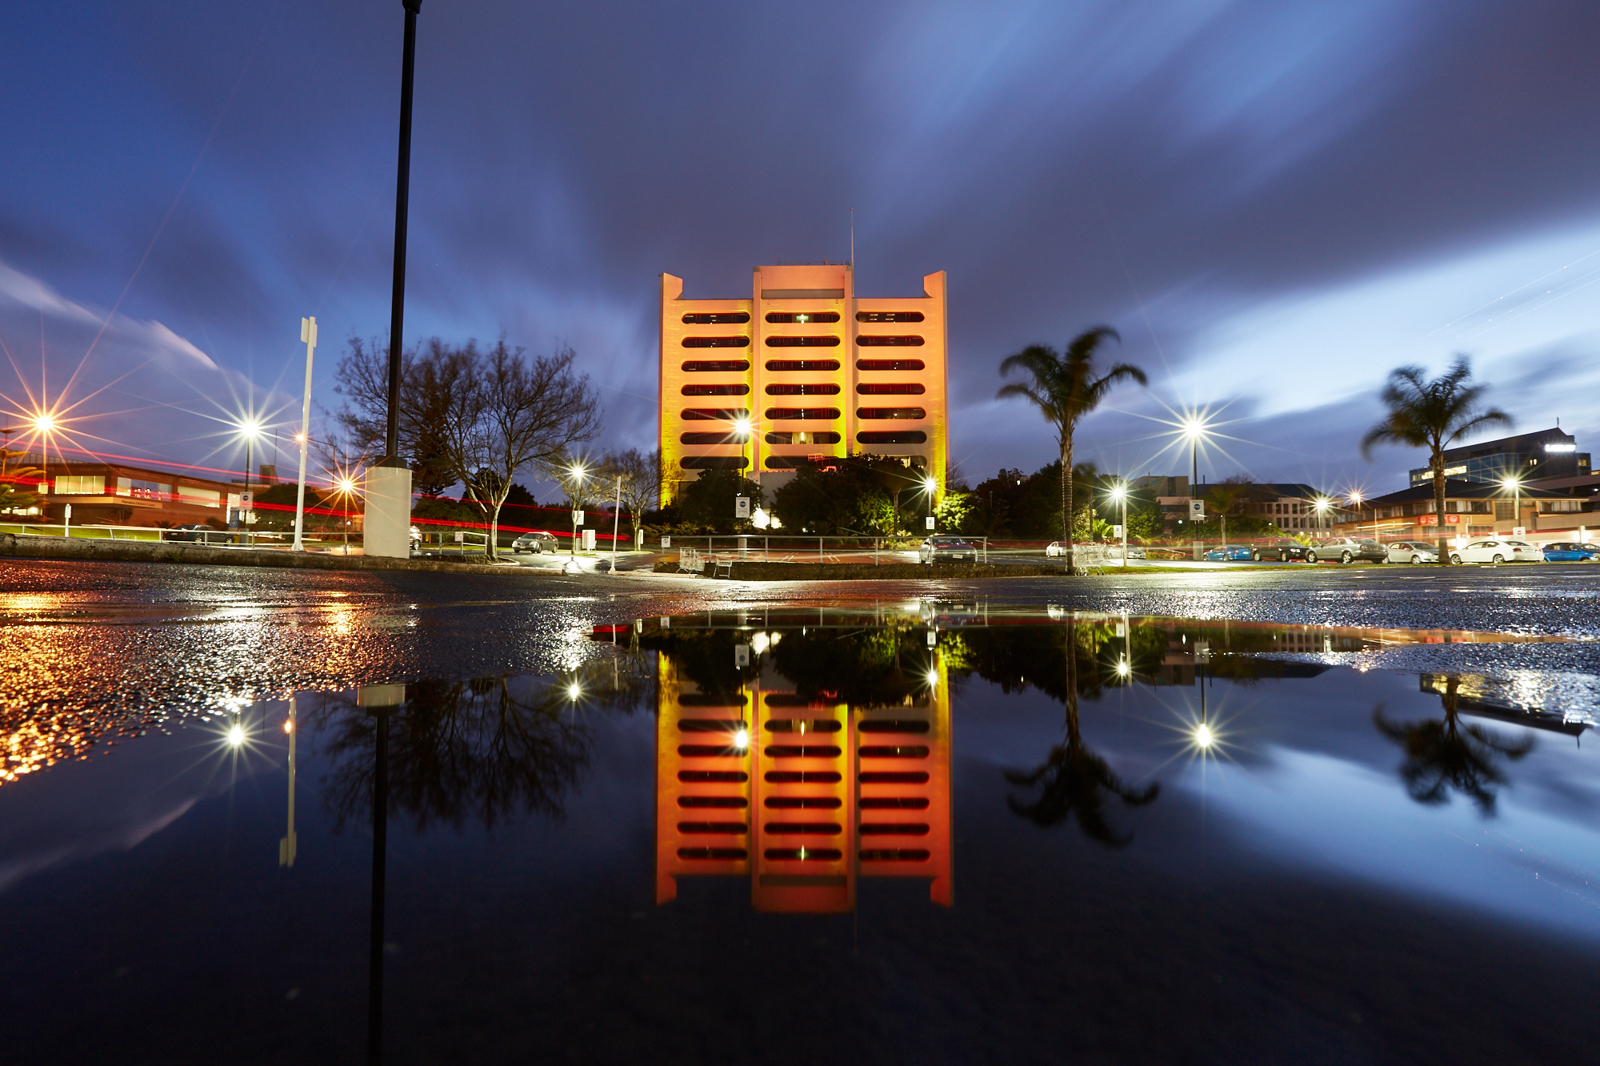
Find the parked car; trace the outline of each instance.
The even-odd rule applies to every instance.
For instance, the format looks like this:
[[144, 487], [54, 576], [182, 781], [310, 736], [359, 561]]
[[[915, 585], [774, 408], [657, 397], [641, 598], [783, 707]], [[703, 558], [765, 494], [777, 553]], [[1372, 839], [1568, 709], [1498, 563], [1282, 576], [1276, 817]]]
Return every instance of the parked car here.
[[1385, 546], [1388, 562], [1417, 564], [1437, 563], [1438, 559], [1436, 547], [1423, 542], [1394, 542]]
[[924, 564], [959, 561], [977, 562], [978, 548], [976, 544], [958, 535], [934, 535], [924, 540], [919, 549], [919, 561]]
[[1065, 548], [1062, 542], [1055, 541], [1046, 546], [1045, 553], [1048, 558], [1053, 558], [1065, 556]]
[[1593, 562], [1600, 561], [1600, 545], [1592, 543], [1562, 542], [1544, 545], [1543, 553], [1546, 562]]
[[163, 539], [170, 541], [187, 542], [205, 542], [208, 533], [213, 532], [209, 526], [202, 524], [185, 524], [172, 527], [165, 532]]
[[1336, 561], [1345, 564], [1360, 560], [1382, 563], [1388, 561], [1385, 549], [1373, 539], [1342, 537], [1319, 542], [1306, 552], [1307, 562]]
[[1208, 550], [1204, 554], [1204, 558], [1209, 561], [1250, 561], [1253, 557], [1253, 552], [1251, 548], [1245, 545], [1231, 544]]
[[[1049, 544], [1045, 550], [1046, 556], [1050, 558], [1064, 557], [1066, 553], [1065, 545], [1061, 542], [1057, 541]], [[1122, 547], [1120, 543], [1101, 545], [1108, 558], [1120, 560], [1122, 556]], [[1146, 552], [1144, 548], [1134, 545], [1129, 545], [1127, 549], [1127, 558], [1132, 559], [1141, 559], [1146, 558]], [[1084, 547], [1081, 541], [1077, 547]]]
[[1506, 562], [1544, 562], [1544, 555], [1540, 549], [1525, 541], [1495, 538], [1473, 541], [1460, 548], [1451, 551], [1450, 560], [1454, 563], [1485, 563], [1498, 564]]
[[1305, 561], [1309, 549], [1299, 542], [1291, 539], [1280, 539], [1275, 542], [1269, 542], [1255, 547], [1251, 557], [1255, 561], [1269, 561], [1274, 558], [1281, 562], [1287, 562], [1292, 560]]
[[548, 551], [553, 552], [557, 550], [558, 544], [557, 539], [554, 534], [546, 531], [530, 531], [520, 536], [513, 542], [512, 547], [514, 553], [528, 552], [538, 554]]

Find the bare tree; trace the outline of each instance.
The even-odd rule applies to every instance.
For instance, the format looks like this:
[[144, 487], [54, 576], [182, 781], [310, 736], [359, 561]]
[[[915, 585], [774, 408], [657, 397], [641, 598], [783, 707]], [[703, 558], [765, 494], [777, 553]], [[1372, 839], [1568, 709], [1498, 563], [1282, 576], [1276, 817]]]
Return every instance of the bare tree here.
[[643, 454], [635, 448], [619, 453], [607, 453], [601, 465], [606, 478], [614, 483], [619, 477], [621, 503], [630, 516], [634, 544], [638, 544], [645, 512], [657, 507], [661, 480], [661, 457], [658, 449]]
[[[574, 373], [575, 354], [569, 346], [547, 356], [525, 357], [523, 348], [510, 349], [503, 337], [491, 348], [481, 351], [473, 340], [455, 348], [436, 338], [402, 356], [401, 447], [414, 467], [431, 463], [443, 471], [435, 476], [462, 483], [466, 497], [482, 509], [489, 523], [488, 555], [496, 555], [499, 514], [518, 470], [544, 466], [579, 442], [594, 439], [601, 427], [600, 403], [586, 376]], [[383, 383], [382, 350], [376, 343], [364, 347], [354, 338], [338, 369], [339, 390], [349, 401], [340, 418], [359, 442], [380, 437], [387, 392]]]

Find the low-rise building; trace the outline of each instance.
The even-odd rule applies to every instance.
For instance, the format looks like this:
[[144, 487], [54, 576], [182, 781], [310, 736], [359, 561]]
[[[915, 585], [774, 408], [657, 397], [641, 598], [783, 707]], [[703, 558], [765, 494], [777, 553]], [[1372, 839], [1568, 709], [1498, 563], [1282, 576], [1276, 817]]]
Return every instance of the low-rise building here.
[[53, 458], [45, 468], [45, 483], [40, 489], [43, 522], [63, 522], [66, 505], [72, 505], [72, 524], [159, 526], [228, 521], [231, 511], [238, 507], [240, 482], [231, 482], [107, 461], [65, 461]]

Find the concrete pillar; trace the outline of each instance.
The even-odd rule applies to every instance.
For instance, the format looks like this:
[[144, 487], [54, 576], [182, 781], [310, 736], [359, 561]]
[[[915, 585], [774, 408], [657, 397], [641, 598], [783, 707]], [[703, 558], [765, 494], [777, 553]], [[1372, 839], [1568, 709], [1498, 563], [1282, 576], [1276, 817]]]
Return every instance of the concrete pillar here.
[[393, 558], [410, 558], [411, 471], [403, 465], [388, 466], [380, 465], [367, 469], [365, 480], [364, 553], [369, 556]]

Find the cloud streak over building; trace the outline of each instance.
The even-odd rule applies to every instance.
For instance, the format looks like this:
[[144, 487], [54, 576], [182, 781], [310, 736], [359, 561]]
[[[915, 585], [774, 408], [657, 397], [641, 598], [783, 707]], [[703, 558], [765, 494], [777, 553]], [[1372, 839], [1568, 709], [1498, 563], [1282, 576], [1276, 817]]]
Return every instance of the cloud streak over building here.
[[[848, 259], [850, 208], [855, 208], [858, 287], [876, 294], [914, 296], [925, 273], [949, 271], [951, 455], [972, 476], [1050, 461], [1055, 444], [1032, 413], [993, 400], [998, 361], [1031, 341], [1055, 344], [1102, 321], [1123, 333], [1122, 357], [1151, 372], [1151, 389], [1123, 391], [1080, 429], [1078, 455], [1130, 474], [1179, 472], [1158, 420], [1186, 407], [1224, 409], [1233, 440], [1202, 473], [1400, 488], [1415, 456], [1387, 452], [1365, 464], [1354, 444], [1376, 417], [1382, 375], [1403, 361], [1439, 367], [1464, 350], [1524, 427], [1600, 433], [1600, 418], [1580, 399], [1599, 387], [1600, 195], [1595, 186], [1600, 10], [1582, 3], [1129, 3], [534, 5], [507, 2], [425, 5], [419, 24], [406, 340], [497, 336], [539, 351], [569, 341], [603, 389], [613, 445], [652, 443], [658, 274], [691, 278], [690, 299], [741, 291], [755, 264]], [[91, 357], [104, 381], [149, 345], [192, 354], [162, 371], [181, 380], [200, 356], [226, 372], [184, 387], [231, 400], [226, 374], [293, 387], [300, 316], [323, 323], [319, 402], [336, 407], [328, 373], [341, 334], [380, 335], [387, 319], [401, 8], [384, 0], [244, 6], [157, 2], [133, 6], [83, 1], [0, 12], [0, 83], [12, 101], [0, 195], [1, 337], [26, 373], [42, 358], [61, 381], [86, 350], [71, 314], [24, 315], [28, 287], [69, 307], [116, 309], [116, 324]], [[153, 427], [145, 444], [178, 460], [200, 460], [191, 436]], [[109, 412], [135, 406], [111, 390], [98, 399]]]

